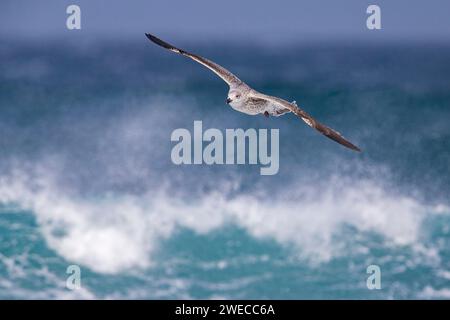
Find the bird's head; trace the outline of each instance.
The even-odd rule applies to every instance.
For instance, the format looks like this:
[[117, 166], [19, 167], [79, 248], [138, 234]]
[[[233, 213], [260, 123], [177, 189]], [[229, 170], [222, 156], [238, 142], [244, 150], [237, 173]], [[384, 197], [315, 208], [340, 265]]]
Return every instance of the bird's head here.
[[243, 99], [243, 95], [241, 91], [234, 89], [229, 91], [228, 96], [226, 100], [226, 103], [232, 105], [240, 105]]

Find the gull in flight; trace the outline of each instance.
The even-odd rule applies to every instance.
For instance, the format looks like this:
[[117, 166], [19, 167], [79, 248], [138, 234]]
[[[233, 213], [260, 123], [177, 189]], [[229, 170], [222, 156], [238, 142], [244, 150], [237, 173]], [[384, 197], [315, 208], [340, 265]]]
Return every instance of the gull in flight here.
[[280, 98], [263, 94], [253, 89], [230, 72], [221, 66], [209, 60], [198, 55], [193, 54], [178, 48], [146, 32], [147, 38], [156, 44], [171, 51], [190, 58], [206, 67], [212, 71], [227, 83], [230, 87], [226, 101], [233, 109], [251, 115], [264, 114], [267, 118], [269, 115], [278, 116], [291, 112], [301, 118], [306, 124], [315, 129], [327, 137], [337, 142], [346, 147], [356, 151], [361, 151], [359, 148], [344, 138], [341, 134], [317, 121], [304, 111], [298, 107], [294, 100], [292, 103]]

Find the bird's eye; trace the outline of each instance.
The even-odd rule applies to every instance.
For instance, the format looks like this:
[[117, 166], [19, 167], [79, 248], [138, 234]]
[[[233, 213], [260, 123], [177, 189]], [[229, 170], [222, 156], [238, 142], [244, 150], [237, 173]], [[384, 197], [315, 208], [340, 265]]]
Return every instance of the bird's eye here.
[[238, 94], [237, 93], [236, 98], [240, 98], [240, 94]]

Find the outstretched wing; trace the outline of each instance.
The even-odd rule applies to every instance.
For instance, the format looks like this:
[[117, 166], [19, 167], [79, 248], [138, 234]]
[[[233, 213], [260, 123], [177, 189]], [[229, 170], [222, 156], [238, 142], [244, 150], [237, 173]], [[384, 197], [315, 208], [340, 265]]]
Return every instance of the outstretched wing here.
[[207, 59], [200, 56], [196, 55], [175, 47], [172, 45], [148, 33], [146, 33], [147, 38], [158, 45], [173, 52], [183, 55], [190, 58], [206, 67], [212, 71], [221, 78], [229, 85], [237, 85], [243, 82], [230, 72], [221, 66]]
[[334, 130], [324, 125], [317, 121], [304, 111], [295, 104], [289, 102], [280, 98], [257, 93], [258, 98], [263, 98], [272, 103], [281, 107], [288, 109], [292, 112], [298, 116], [307, 124], [329, 138], [337, 142], [346, 147], [359, 152], [361, 151], [359, 148], [344, 138], [341, 134]]

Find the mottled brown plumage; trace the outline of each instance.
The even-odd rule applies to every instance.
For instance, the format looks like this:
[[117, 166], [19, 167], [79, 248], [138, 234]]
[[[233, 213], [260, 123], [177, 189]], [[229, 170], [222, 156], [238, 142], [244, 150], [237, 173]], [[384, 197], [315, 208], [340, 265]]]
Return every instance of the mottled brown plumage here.
[[203, 65], [212, 71], [226, 82], [230, 88], [227, 99], [227, 103], [235, 110], [251, 115], [262, 114], [266, 116], [279, 116], [291, 112], [301, 118], [304, 122], [324, 135], [346, 147], [356, 151], [361, 151], [359, 148], [344, 138], [341, 134], [317, 121], [304, 111], [298, 107], [295, 102], [292, 103], [280, 98], [263, 94], [253, 89], [246, 84], [233, 74], [221, 66], [207, 59], [178, 48], [146, 32], [148, 39], [162, 47], [179, 54], [186, 56]]

